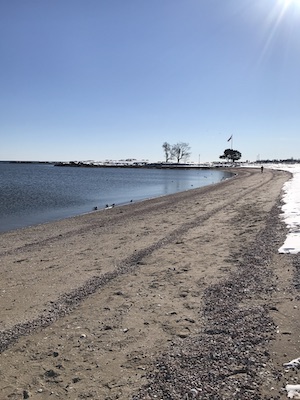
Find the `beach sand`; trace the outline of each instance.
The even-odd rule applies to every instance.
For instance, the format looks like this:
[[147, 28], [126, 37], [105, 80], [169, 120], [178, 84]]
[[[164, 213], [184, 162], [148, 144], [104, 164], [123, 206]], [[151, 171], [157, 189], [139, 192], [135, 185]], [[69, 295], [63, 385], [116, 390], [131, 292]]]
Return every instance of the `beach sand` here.
[[277, 249], [284, 243], [286, 228], [279, 217], [282, 185], [290, 176], [286, 171], [233, 169], [238, 176], [215, 185], [59, 221], [1, 234], [0, 305], [0, 399], [193, 399], [286, 399], [285, 383], [297, 383], [297, 371], [284, 369], [282, 364], [300, 356], [300, 295], [299, 256], [279, 254]]

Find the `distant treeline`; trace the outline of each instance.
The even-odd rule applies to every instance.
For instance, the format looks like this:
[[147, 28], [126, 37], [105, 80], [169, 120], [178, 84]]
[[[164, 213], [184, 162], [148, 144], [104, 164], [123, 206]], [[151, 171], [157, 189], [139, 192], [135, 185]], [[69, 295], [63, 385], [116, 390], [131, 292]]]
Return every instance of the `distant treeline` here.
[[262, 164], [263, 163], [278, 163], [291, 164], [300, 163], [300, 159], [296, 159], [290, 158], [288, 159], [269, 159], [257, 161], [256, 163]]
[[79, 162], [58, 162], [53, 165], [60, 167], [72, 167], [95, 168], [144, 168], [171, 169], [189, 169], [193, 168], [206, 169], [213, 168], [210, 166], [201, 166], [189, 164], [177, 163], [138, 163], [126, 164], [99, 164]]
[[0, 163], [13, 164], [48, 164], [53, 165], [56, 163], [49, 161], [0, 161]]

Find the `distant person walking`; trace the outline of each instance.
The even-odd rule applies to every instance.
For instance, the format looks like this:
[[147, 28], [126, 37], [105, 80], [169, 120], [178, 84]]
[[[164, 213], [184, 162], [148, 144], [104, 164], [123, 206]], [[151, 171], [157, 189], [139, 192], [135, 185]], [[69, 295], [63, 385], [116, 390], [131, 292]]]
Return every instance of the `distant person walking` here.
[[262, 167], [261, 165], [261, 173], [263, 173], [264, 169], [263, 165]]

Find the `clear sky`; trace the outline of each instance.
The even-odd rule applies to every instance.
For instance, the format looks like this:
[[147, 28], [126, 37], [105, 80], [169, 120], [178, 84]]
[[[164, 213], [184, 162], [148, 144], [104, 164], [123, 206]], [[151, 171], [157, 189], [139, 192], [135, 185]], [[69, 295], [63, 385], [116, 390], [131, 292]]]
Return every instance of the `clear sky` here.
[[233, 148], [240, 151], [244, 161], [271, 158], [300, 158], [300, 0], [0, 0], [0, 160], [31, 160], [72, 161], [136, 158], [155, 162], [164, 159], [162, 145], [165, 141], [170, 143], [187, 142], [191, 147], [191, 161], [215, 161], [231, 145], [226, 140], [233, 134]]

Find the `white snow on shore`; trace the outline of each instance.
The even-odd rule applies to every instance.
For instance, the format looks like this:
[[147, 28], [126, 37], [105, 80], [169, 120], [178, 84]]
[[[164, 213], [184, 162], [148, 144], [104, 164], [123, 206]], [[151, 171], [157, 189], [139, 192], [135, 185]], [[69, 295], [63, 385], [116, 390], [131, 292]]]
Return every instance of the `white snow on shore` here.
[[283, 185], [283, 193], [284, 191], [283, 199], [284, 205], [283, 203], [282, 210], [283, 212], [282, 217], [287, 225], [289, 231], [287, 235], [286, 239], [284, 243], [279, 249], [279, 253], [296, 254], [300, 252], [300, 164], [287, 165], [289, 164], [283, 165], [270, 165], [265, 167], [270, 168], [279, 169], [291, 172], [294, 175]]

